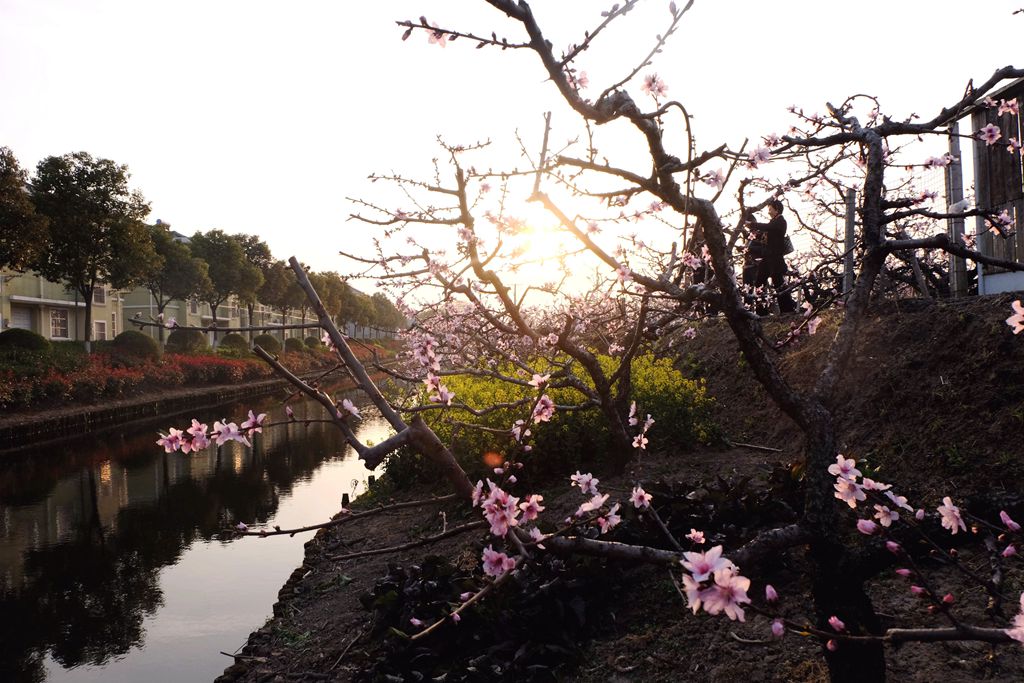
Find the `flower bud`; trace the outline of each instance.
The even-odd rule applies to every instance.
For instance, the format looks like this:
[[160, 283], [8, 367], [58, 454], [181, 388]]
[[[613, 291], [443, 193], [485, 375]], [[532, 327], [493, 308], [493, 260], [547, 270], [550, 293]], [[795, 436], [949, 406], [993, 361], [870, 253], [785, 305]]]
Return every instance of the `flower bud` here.
[[1016, 555], [1017, 551], [1014, 545], [1010, 543], [1004, 550], [1001, 554], [1004, 557], [1010, 557]]
[[774, 602], [778, 600], [778, 595], [776, 591], [772, 585], [768, 584], [765, 588], [765, 597], [766, 601], [770, 603]]
[[836, 616], [834, 615], [829, 617], [828, 622], [831, 627], [837, 632], [843, 632], [845, 629], [845, 623]]
[[915, 519], [919, 521], [923, 521], [925, 517], [925, 511], [922, 509], [918, 509], [915, 514]]
[[830, 639], [826, 644], [827, 649], [832, 652], [835, 652], [838, 648], [838, 642], [834, 639]]
[[926, 593], [926, 591], [922, 586], [912, 585], [910, 588], [911, 593], [915, 595], [920, 596]]
[[898, 554], [901, 550], [900, 544], [893, 541], [886, 541], [886, 547], [888, 551], [894, 554]]
[[1012, 519], [1005, 510], [999, 512], [999, 515], [1001, 520], [1006, 527], [1011, 531], [1015, 532], [1020, 530], [1021, 526]]
[[772, 633], [774, 637], [779, 638], [783, 637], [785, 632], [785, 628], [783, 623], [781, 619], [776, 619], [772, 621], [771, 628]]
[[948, 593], [942, 598], [942, 602], [946, 604], [953, 604], [955, 600], [955, 599], [952, 593]]
[[867, 535], [873, 535], [878, 529], [878, 525], [870, 520], [862, 519], [857, 521], [857, 528], [860, 533]]
[[894, 571], [899, 575], [903, 577], [909, 577], [913, 574], [912, 570], [905, 568], [898, 568]]

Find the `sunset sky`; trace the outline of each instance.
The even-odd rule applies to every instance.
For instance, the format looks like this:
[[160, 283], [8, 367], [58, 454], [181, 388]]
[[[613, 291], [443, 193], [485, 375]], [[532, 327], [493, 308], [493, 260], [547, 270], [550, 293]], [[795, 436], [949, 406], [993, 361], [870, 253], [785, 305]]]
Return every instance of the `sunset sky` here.
[[[523, 35], [482, 0], [351, 2], [312, 0], [288, 3], [257, 0], [182, 0], [156, 3], [133, 0], [0, 0], [0, 138], [30, 171], [42, 157], [81, 150], [128, 165], [133, 183], [152, 203], [151, 221], [160, 218], [183, 233], [212, 229], [260, 234], [280, 258], [294, 254], [318, 269], [348, 269], [336, 250], [365, 251], [371, 230], [346, 219], [353, 208], [345, 196], [386, 197], [364, 178], [372, 171], [428, 178], [440, 135], [452, 142], [494, 141], [494, 166], [521, 164], [514, 137], [517, 129], [528, 145], [539, 147], [543, 111], [553, 109], [556, 141], [576, 135], [575, 121], [559, 102], [532, 52], [475, 48], [464, 40], [439, 48], [418, 32], [404, 43], [394, 21], [424, 16], [442, 26], [518, 39]], [[641, 76], [655, 70], [692, 113], [700, 148], [786, 130], [791, 121], [785, 107], [796, 103], [812, 113], [859, 91], [880, 96], [884, 109], [902, 117], [914, 111], [928, 116], [960, 96], [969, 77], [982, 82], [1000, 65], [1024, 65], [1017, 38], [1024, 30], [1021, 0], [985, 0], [984, 7], [954, 0], [866, 0], [852, 7], [807, 0], [698, 0], [668, 47]], [[621, 20], [580, 61], [594, 92], [622, 77], [645, 53], [668, 22], [667, 0], [650, 0]], [[556, 47], [578, 41], [613, 2], [537, 0], [532, 7]], [[648, 105], [636, 82], [631, 90]]]

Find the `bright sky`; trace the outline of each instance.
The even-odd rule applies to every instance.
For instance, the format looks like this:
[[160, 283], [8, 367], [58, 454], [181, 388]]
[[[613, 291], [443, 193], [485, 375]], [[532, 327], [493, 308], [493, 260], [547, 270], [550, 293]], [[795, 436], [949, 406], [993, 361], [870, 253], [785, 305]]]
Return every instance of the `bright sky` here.
[[[0, 138], [30, 171], [43, 157], [81, 150], [128, 165], [133, 183], [152, 203], [151, 221], [160, 218], [185, 234], [214, 228], [261, 235], [279, 258], [294, 254], [317, 269], [349, 269], [336, 250], [365, 251], [371, 230], [346, 218], [353, 209], [345, 196], [384, 197], [383, 190], [364, 179], [372, 171], [426, 178], [438, 150], [434, 137], [465, 143], [488, 138], [512, 153], [494, 160], [494, 166], [518, 164], [514, 135], [517, 128], [534, 150], [539, 146], [543, 110], [554, 109], [555, 142], [577, 133], [531, 52], [475, 48], [462, 40], [441, 49], [419, 32], [403, 43], [394, 21], [425, 16], [440, 26], [519, 39], [522, 34], [481, 0], [392, 0], [385, 2], [214, 0], [143, 2], [136, 0], [0, 0]], [[1000, 65], [1024, 66], [1015, 36], [1024, 31], [1022, 0], [862, 0], [855, 7], [816, 0], [698, 0], [668, 47], [642, 75], [657, 70], [669, 87], [669, 96], [690, 108], [701, 148], [788, 129], [787, 105], [799, 104], [810, 114], [859, 91], [880, 96], [885, 112], [930, 115], [960, 96], [969, 77], [981, 83]], [[668, 0], [647, 0], [579, 60], [595, 92], [626, 74], [668, 24]], [[613, 1], [535, 0], [534, 10], [556, 47], [580, 41]]]

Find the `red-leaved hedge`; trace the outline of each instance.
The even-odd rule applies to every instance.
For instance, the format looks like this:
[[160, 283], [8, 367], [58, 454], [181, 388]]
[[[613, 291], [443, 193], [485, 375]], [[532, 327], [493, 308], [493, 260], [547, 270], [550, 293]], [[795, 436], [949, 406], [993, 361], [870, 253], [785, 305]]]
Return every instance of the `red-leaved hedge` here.
[[[80, 367], [63, 371], [53, 368], [36, 373], [17, 374], [11, 370], [0, 370], [0, 409], [15, 410], [95, 402], [100, 400], [121, 398], [149, 391], [164, 391], [187, 387], [242, 383], [270, 378], [274, 371], [259, 359], [232, 359], [209, 355], [196, 356], [168, 354], [158, 361], [142, 361], [126, 364], [124, 358], [101, 353], [90, 355]], [[304, 353], [282, 354], [282, 361], [295, 372], [302, 373], [330, 364], [334, 360], [328, 353]]]

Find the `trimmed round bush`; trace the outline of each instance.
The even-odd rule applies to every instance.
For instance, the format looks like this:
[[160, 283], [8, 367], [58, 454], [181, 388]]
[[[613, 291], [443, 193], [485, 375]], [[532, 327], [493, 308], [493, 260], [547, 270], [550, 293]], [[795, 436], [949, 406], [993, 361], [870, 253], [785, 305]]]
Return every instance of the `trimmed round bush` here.
[[281, 344], [278, 339], [269, 334], [262, 334], [254, 337], [254, 343], [262, 348], [269, 353], [279, 353], [281, 350]]
[[304, 339], [305, 344], [308, 348], [315, 349], [319, 349], [322, 345], [321, 339], [314, 336], [309, 336]]
[[225, 335], [220, 341], [219, 346], [223, 348], [230, 348], [235, 349], [248, 350], [249, 346], [248, 341], [243, 335], [235, 332]]
[[289, 338], [285, 340], [284, 349], [288, 352], [305, 352], [307, 348], [303, 341], [298, 338]]
[[35, 332], [18, 328], [13, 328], [0, 333], [0, 349], [20, 349], [34, 351], [48, 351], [50, 348], [50, 341]]
[[135, 330], [126, 330], [115, 337], [112, 343], [114, 349], [121, 354], [143, 359], [158, 360], [161, 354], [158, 342], [150, 336]]
[[170, 332], [167, 338], [165, 347], [167, 351], [176, 353], [193, 354], [209, 350], [205, 334], [197, 330], [189, 330], [175, 329]]

